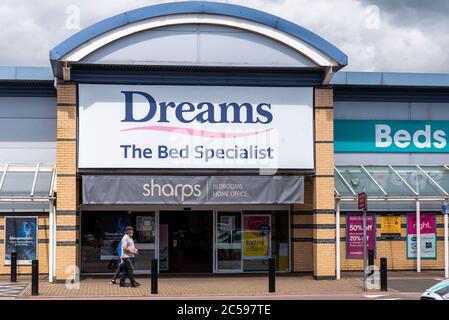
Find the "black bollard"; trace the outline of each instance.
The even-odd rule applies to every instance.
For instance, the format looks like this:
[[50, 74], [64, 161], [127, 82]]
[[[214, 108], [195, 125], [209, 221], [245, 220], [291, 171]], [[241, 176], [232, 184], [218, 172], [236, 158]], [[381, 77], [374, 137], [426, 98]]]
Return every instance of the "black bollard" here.
[[381, 258], [380, 261], [380, 281], [381, 291], [388, 291], [387, 274], [387, 259], [385, 258]]
[[36, 296], [39, 295], [39, 265], [38, 260], [32, 260], [32, 287], [31, 285], [32, 296]]
[[13, 251], [15, 252], [11, 252], [11, 280], [10, 278], [11, 283], [13, 283], [17, 282], [17, 252]]
[[368, 250], [368, 266], [373, 266], [374, 264], [374, 250]]
[[158, 294], [158, 260], [156, 259], [152, 259], [151, 266], [151, 294]]
[[269, 261], [269, 293], [274, 293], [275, 291], [275, 275], [276, 269], [275, 260], [274, 258], [270, 258]]

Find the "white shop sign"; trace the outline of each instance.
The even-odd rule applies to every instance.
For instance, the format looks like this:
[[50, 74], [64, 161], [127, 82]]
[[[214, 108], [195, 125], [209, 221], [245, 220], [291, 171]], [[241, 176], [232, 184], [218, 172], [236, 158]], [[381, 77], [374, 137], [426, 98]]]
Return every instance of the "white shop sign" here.
[[313, 169], [313, 88], [237, 87], [162, 86], [110, 85], [79, 84], [79, 146], [78, 164], [80, 168], [198, 168], [221, 169], [251, 168], [290, 169]]

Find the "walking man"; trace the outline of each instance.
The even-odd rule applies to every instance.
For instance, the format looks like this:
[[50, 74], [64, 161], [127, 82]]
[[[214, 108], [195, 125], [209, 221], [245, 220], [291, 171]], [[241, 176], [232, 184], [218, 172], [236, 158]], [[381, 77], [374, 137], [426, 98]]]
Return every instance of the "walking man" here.
[[135, 267], [134, 266], [134, 257], [138, 254], [138, 250], [135, 247], [133, 238], [134, 232], [133, 227], [129, 226], [125, 228], [125, 234], [123, 237], [121, 242], [122, 246], [122, 251], [121, 256], [123, 263], [123, 269], [120, 278], [120, 288], [125, 286], [126, 277], [130, 278], [131, 287], [137, 287], [141, 285], [135, 280], [134, 271]]

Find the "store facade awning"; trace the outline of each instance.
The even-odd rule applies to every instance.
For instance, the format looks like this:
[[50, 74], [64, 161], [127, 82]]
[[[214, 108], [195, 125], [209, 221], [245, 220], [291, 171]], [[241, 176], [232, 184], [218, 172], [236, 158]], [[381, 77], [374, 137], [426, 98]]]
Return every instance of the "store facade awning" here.
[[383, 166], [361, 166], [337, 166], [334, 168], [335, 178], [335, 196], [337, 200], [346, 201], [356, 201], [358, 193], [366, 191], [368, 196], [368, 201], [414, 201], [418, 200], [423, 201], [449, 201], [449, 165], [437, 166], [393, 166], [389, 165]]
[[47, 202], [54, 199], [55, 189], [55, 177], [56, 169], [54, 164], [50, 163], [2, 163], [0, 166], [0, 203], [17, 202]]

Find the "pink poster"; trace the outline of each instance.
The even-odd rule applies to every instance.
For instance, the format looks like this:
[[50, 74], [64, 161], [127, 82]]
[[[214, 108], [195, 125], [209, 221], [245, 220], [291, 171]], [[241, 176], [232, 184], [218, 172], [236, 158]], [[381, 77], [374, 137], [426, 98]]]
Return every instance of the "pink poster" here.
[[[435, 215], [433, 214], [425, 214], [421, 213], [420, 216], [420, 233], [423, 234], [435, 234], [436, 230], [435, 221]], [[417, 234], [416, 221], [416, 214], [408, 214], [407, 217], [407, 231], [408, 235], [415, 235]]]
[[[420, 213], [420, 252], [421, 258], [426, 259], [436, 259], [437, 255], [436, 221], [436, 214]], [[417, 231], [416, 214], [412, 213], [407, 215], [407, 259], [415, 259], [417, 256], [418, 245], [417, 238]]]
[[[347, 235], [346, 244], [347, 242], [347, 251], [346, 251], [348, 259], [363, 259], [363, 214], [348, 214], [347, 217], [346, 231]], [[371, 213], [366, 216], [367, 244], [367, 250], [376, 250], [376, 223], [375, 214]]]

